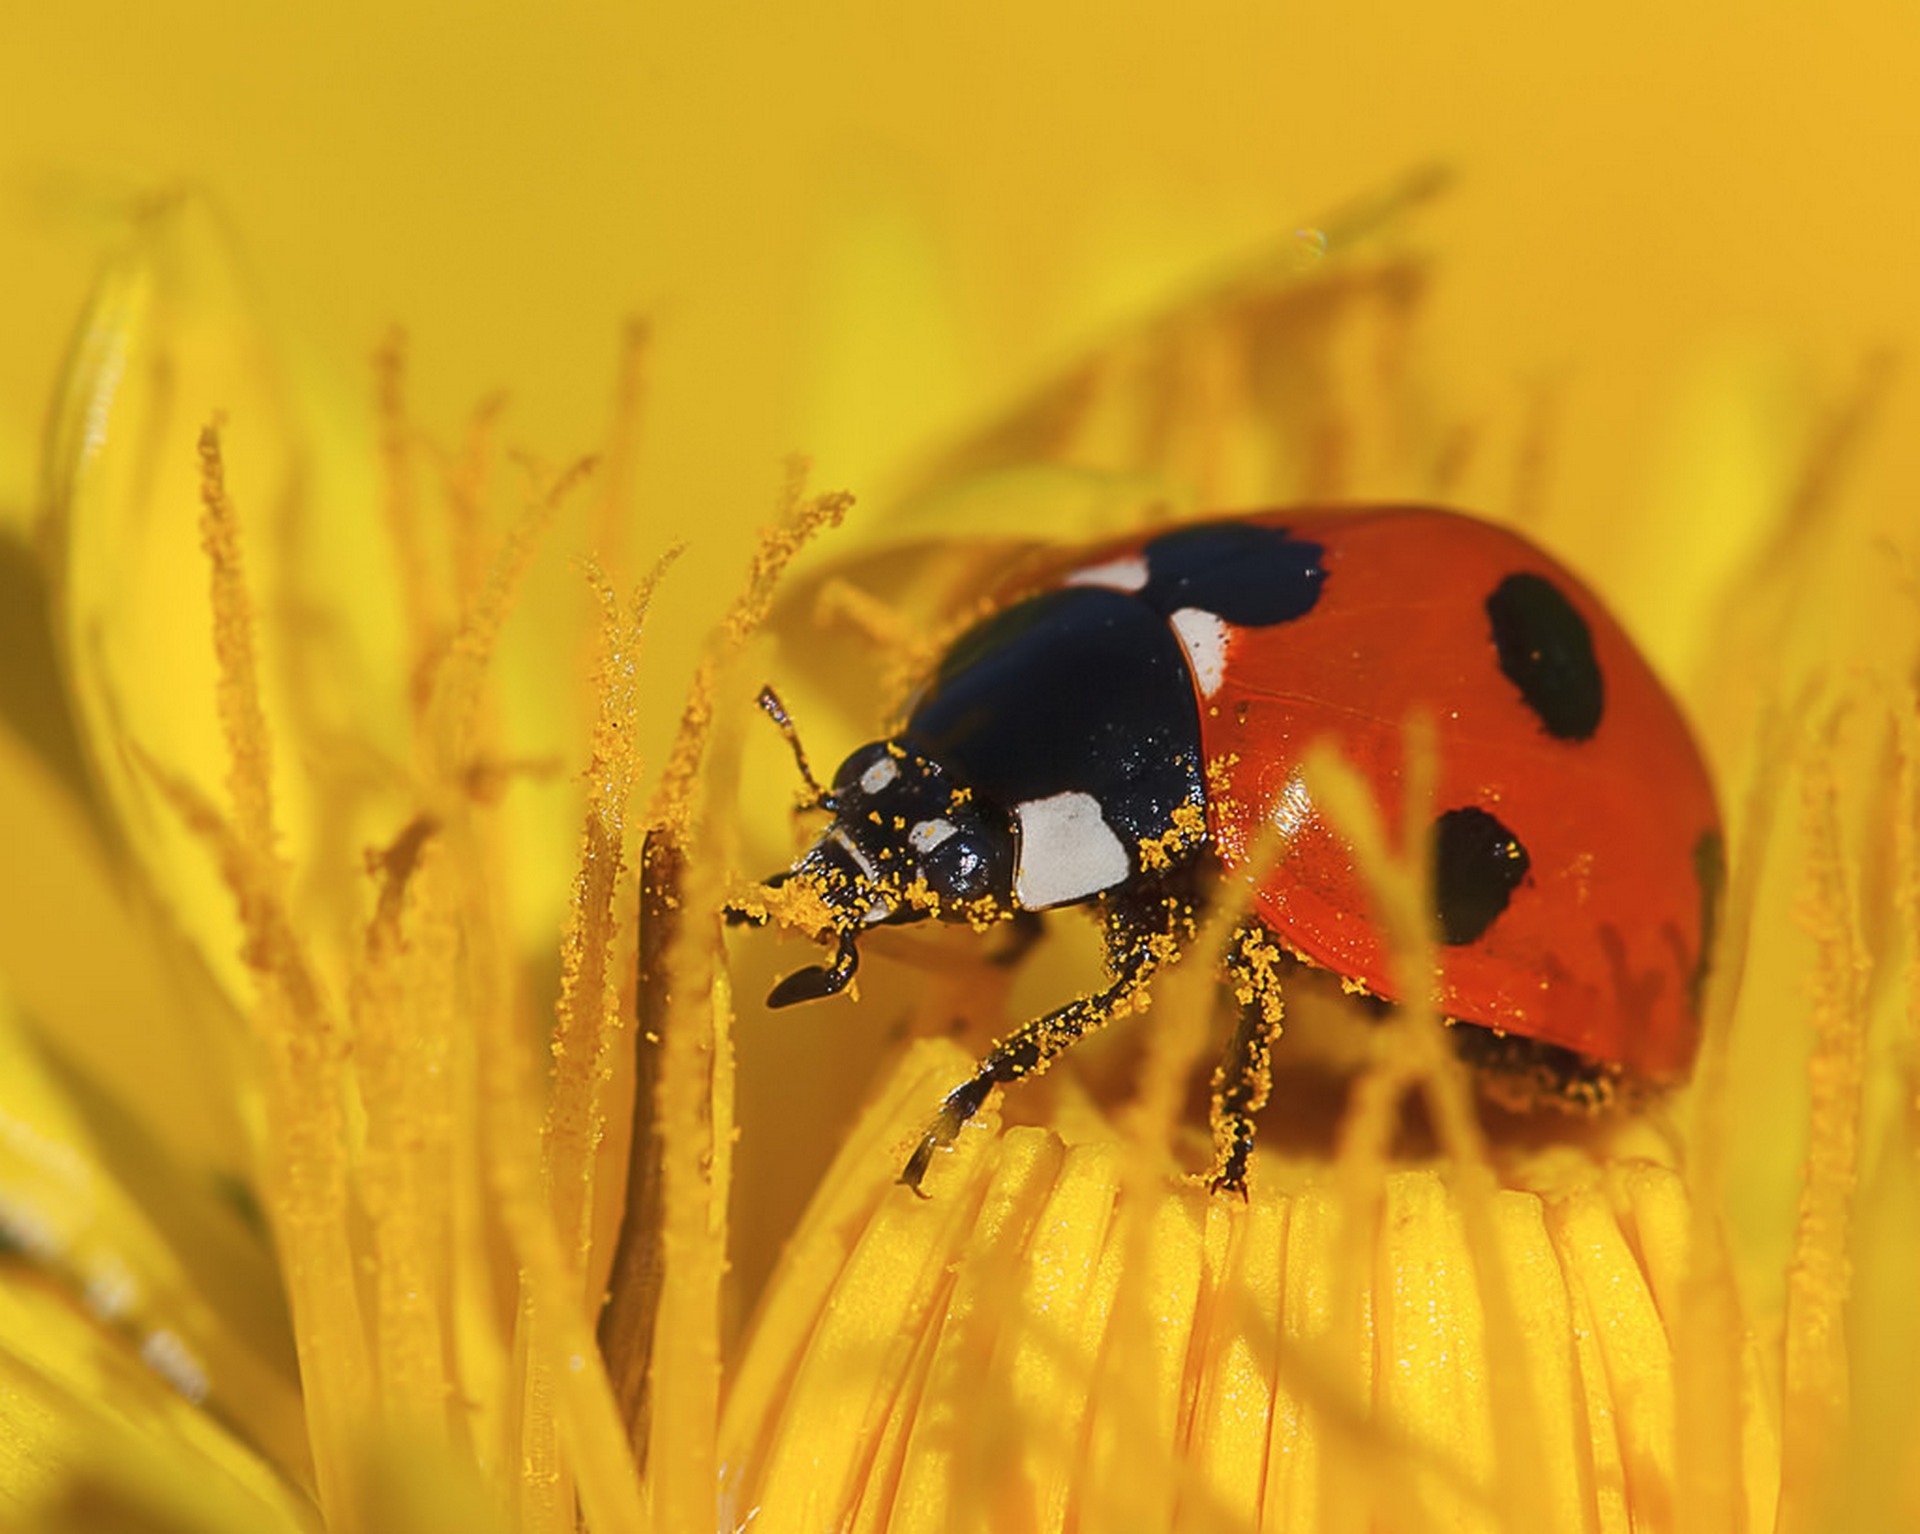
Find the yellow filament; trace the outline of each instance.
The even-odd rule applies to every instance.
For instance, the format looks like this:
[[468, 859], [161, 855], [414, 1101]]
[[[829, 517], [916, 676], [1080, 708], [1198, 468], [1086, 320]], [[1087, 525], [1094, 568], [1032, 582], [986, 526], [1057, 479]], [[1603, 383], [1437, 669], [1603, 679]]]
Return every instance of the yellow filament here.
[[1828, 1485], [1831, 1455], [1846, 1428], [1848, 1387], [1844, 1314], [1852, 1279], [1849, 1246], [1853, 1202], [1859, 1174], [1861, 1102], [1865, 1068], [1866, 977], [1869, 969], [1855, 890], [1855, 870], [1844, 849], [1841, 814], [1842, 790], [1834, 755], [1840, 715], [1837, 709], [1803, 768], [1802, 812], [1808, 833], [1807, 876], [1799, 913], [1815, 939], [1817, 955], [1812, 994], [1813, 1053], [1808, 1065], [1811, 1111], [1810, 1137], [1792, 1259], [1787, 1276], [1787, 1341], [1784, 1361], [1781, 1526], [1791, 1532], [1812, 1527]]
[[234, 818], [230, 824], [193, 786], [149, 761], [146, 767], [185, 824], [211, 847], [239, 907], [245, 938], [245, 958], [259, 985], [254, 1024], [265, 1058], [268, 1133], [266, 1185], [288, 1282], [320, 1498], [327, 1516], [345, 1531], [359, 1527], [350, 1462], [368, 1416], [372, 1379], [350, 1245], [339, 1033], [287, 908], [284, 870], [276, 858], [270, 784], [271, 748], [259, 692], [253, 616], [245, 581], [239, 526], [225, 488], [218, 423], [201, 435], [202, 541], [209, 560], [221, 723], [227, 744]]

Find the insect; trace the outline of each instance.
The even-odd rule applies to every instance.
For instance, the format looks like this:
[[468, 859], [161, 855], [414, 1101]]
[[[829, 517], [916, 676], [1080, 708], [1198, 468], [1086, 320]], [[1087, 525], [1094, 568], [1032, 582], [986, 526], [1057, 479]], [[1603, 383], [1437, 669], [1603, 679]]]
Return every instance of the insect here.
[[[898, 732], [856, 749], [814, 801], [833, 821], [775, 885], [795, 882], [818, 897], [835, 946], [830, 962], [790, 974], [768, 997], [775, 1008], [835, 994], [852, 980], [866, 930], [933, 917], [983, 924], [1086, 904], [1102, 921], [1110, 983], [1030, 1022], [999, 1042], [946, 1098], [900, 1178], [917, 1190], [935, 1150], [950, 1142], [996, 1088], [1042, 1070], [1076, 1040], [1126, 1008], [1194, 930], [1196, 909], [1223, 878], [1255, 879], [1248, 921], [1224, 960], [1247, 1004], [1215, 1078], [1215, 1188], [1243, 1192], [1279, 1014], [1277, 966], [1252, 961], [1263, 944], [1389, 1002], [1399, 998], [1390, 953], [1348, 849], [1314, 804], [1300, 762], [1315, 741], [1329, 740], [1375, 789], [1393, 836], [1429, 839], [1441, 1012], [1505, 1064], [1550, 1065], [1595, 1091], [1618, 1079], [1660, 1087], [1684, 1077], [1693, 1059], [1722, 865], [1720, 824], [1710, 780], [1680, 711], [1618, 625], [1576, 578], [1518, 535], [1458, 513], [1410, 507], [1265, 512], [1195, 523], [1071, 556], [959, 637], [913, 700]], [[1419, 711], [1437, 727], [1437, 795], [1431, 825], [1398, 827], [1405, 721]], [[1266, 827], [1277, 833], [1278, 858], [1256, 874], [1249, 857]]]

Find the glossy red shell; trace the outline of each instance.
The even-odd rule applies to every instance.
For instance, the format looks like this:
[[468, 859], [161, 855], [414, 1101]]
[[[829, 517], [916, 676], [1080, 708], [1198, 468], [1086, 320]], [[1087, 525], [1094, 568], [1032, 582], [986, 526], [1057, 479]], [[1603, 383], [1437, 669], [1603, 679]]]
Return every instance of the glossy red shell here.
[[[1620, 627], [1578, 579], [1515, 533], [1461, 515], [1418, 507], [1262, 513], [1247, 519], [1323, 545], [1324, 587], [1311, 613], [1267, 628], [1229, 628], [1224, 675], [1212, 696], [1199, 698], [1203, 750], [1210, 767], [1209, 829], [1228, 870], [1241, 869], [1260, 826], [1283, 814], [1294, 824], [1280, 861], [1255, 894], [1259, 916], [1300, 955], [1391, 999], [1401, 994], [1365, 883], [1332, 827], [1287, 788], [1307, 748], [1326, 739], [1372, 783], [1392, 834], [1400, 837], [1405, 720], [1422, 713], [1436, 726], [1439, 776], [1435, 812], [1468, 804], [1489, 808], [1526, 848], [1531, 866], [1503, 913], [1474, 941], [1438, 949], [1445, 1015], [1561, 1046], [1659, 1082], [1683, 1076], [1697, 1050], [1702, 952], [1718, 879], [1719, 819], [1709, 775], [1678, 707]], [[1605, 688], [1604, 711], [1587, 739], [1553, 737], [1500, 667], [1484, 601], [1503, 579], [1520, 571], [1550, 578], [1585, 621]]]

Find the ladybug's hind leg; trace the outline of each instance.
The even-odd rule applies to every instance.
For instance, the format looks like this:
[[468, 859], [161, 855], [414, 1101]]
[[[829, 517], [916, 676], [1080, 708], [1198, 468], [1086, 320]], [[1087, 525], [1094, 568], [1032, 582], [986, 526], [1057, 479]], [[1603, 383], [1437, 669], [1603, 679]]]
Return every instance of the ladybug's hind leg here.
[[1223, 961], [1227, 981], [1241, 1008], [1238, 1023], [1213, 1077], [1210, 1118], [1215, 1162], [1209, 1179], [1211, 1190], [1245, 1196], [1248, 1167], [1254, 1140], [1254, 1116], [1266, 1105], [1271, 1089], [1271, 1049], [1282, 1025], [1283, 1003], [1280, 975], [1288, 959], [1263, 926], [1249, 921], [1236, 930]]
[[1073, 1044], [1140, 1002], [1149, 979], [1163, 963], [1170, 961], [1193, 932], [1193, 907], [1190, 899], [1175, 891], [1156, 888], [1109, 903], [1105, 911], [1109, 966], [1114, 978], [1107, 988], [1034, 1019], [998, 1043], [980, 1063], [971, 1078], [950, 1092], [898, 1179], [918, 1193], [935, 1151], [950, 1145], [995, 1088], [1040, 1073]]

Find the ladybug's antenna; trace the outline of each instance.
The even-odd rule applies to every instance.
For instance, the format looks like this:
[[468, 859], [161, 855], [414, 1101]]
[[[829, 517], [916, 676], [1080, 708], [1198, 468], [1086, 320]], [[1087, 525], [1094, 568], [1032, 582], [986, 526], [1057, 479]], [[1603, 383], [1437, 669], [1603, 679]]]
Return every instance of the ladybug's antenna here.
[[809, 793], [811, 806], [819, 808], [830, 808], [829, 795], [820, 786], [812, 773], [796, 727], [784, 704], [771, 685], [763, 685], [757, 699], [758, 706], [766, 713], [783, 735], [793, 755], [797, 769]]

